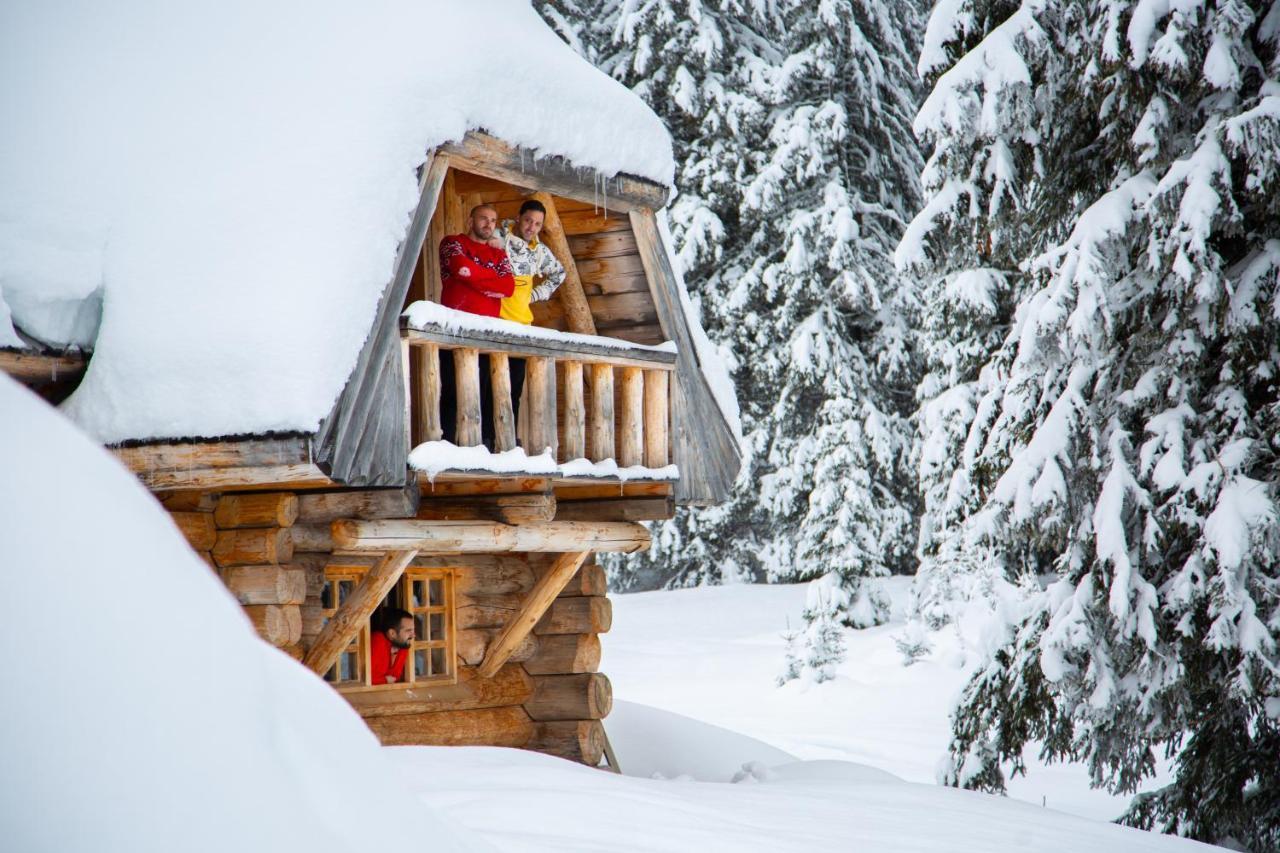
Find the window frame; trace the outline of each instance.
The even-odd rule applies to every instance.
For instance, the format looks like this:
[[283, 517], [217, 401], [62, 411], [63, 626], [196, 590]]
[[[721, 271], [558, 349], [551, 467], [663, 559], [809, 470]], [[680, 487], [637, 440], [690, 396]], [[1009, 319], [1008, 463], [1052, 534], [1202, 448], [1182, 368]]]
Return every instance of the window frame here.
[[[342, 693], [384, 691], [409, 688], [416, 686], [456, 684], [458, 678], [456, 593], [457, 569], [449, 567], [417, 567], [409, 566], [397, 581], [392, 593], [397, 605], [417, 617], [421, 615], [426, 625], [430, 625], [432, 615], [442, 616], [443, 640], [416, 637], [407, 655], [404, 680], [391, 684], [375, 685], [370, 683], [371, 619], [366, 621], [351, 644], [342, 654], [358, 651], [359, 681], [333, 681], [330, 676], [340, 664], [336, 663], [323, 677], [330, 686]], [[357, 584], [369, 570], [369, 566], [357, 566], [334, 563], [326, 566], [324, 572], [324, 585], [354, 580]], [[415, 656], [420, 651], [430, 656], [433, 649], [443, 649], [445, 672], [424, 677], [415, 671]], [[434, 604], [429, 587], [426, 604], [413, 607], [413, 583], [439, 581], [442, 601]], [[324, 608], [325, 619], [331, 618], [340, 604], [332, 608]]]

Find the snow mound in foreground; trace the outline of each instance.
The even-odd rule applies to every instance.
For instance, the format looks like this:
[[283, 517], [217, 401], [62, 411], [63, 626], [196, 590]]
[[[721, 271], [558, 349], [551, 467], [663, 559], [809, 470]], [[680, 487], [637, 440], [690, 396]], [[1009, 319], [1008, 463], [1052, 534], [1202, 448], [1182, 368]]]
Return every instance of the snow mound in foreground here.
[[0, 767], [4, 768], [0, 831], [5, 849], [29, 851], [275, 850], [352, 851], [411, 849], [428, 823], [436, 850], [490, 850], [451, 829], [448, 820], [405, 794], [377, 741], [354, 712], [324, 682], [257, 638], [242, 611], [133, 476], [39, 399], [0, 374], [0, 571], [10, 606], [0, 625], [0, 640], [9, 651], [6, 696], [0, 707]]

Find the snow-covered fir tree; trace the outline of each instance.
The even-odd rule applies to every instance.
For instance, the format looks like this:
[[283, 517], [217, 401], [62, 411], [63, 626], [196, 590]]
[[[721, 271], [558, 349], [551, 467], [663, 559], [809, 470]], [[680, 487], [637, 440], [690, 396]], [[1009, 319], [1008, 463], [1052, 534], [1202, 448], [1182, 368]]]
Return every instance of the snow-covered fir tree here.
[[939, 0], [927, 29], [919, 68], [933, 88], [915, 125], [934, 147], [923, 174], [927, 200], [899, 248], [900, 263], [927, 276], [928, 374], [920, 389], [924, 443], [919, 475], [926, 502], [916, 603], [919, 617], [945, 621], [948, 596], [984, 592], [1009, 616], [1004, 638], [969, 683], [955, 714], [948, 783], [999, 790], [1029, 741], [1040, 741], [1045, 758], [1085, 760], [1096, 785], [1133, 792], [1163, 752], [1175, 760], [1171, 785], [1135, 798], [1126, 822], [1267, 851], [1280, 848], [1280, 416], [1280, 3], [1265, 0]]
[[747, 463], [734, 498], [722, 507], [686, 513], [656, 529], [652, 551], [614, 567], [614, 580], [626, 587], [693, 584], [723, 579], [794, 580], [830, 575], [838, 579], [848, 605], [840, 621], [861, 627], [884, 620], [887, 604], [867, 580], [911, 567], [915, 542], [912, 395], [916, 379], [911, 329], [916, 305], [892, 266], [891, 251], [919, 202], [917, 173], [922, 162], [909, 126], [918, 102], [913, 64], [919, 15], [911, 3], [857, 0], [755, 2], [664, 0], [641, 4], [563, 0], [545, 13], [590, 59], [644, 96], [673, 128], [680, 167], [671, 219], [690, 289], [701, 304], [704, 325], [729, 358], [743, 411]]

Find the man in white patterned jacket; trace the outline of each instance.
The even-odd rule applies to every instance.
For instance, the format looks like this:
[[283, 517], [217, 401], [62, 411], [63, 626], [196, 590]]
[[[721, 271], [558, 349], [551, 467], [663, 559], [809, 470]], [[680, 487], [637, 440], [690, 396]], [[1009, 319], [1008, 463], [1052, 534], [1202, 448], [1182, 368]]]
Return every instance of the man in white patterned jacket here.
[[[507, 252], [515, 279], [515, 287], [512, 296], [503, 298], [501, 303], [500, 318], [528, 325], [534, 320], [529, 303], [549, 300], [566, 277], [564, 267], [547, 246], [537, 240], [545, 221], [546, 210], [543, 204], [535, 200], [528, 200], [521, 207], [517, 219], [505, 221], [495, 236]], [[535, 278], [542, 279], [535, 287]]]

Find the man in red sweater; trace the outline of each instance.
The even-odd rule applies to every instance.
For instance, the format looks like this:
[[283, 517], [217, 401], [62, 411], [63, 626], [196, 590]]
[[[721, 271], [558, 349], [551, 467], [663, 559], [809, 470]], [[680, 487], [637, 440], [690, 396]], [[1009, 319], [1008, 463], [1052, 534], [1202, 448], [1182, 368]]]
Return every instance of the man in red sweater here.
[[468, 233], [444, 237], [440, 243], [439, 254], [442, 288], [441, 301], [446, 307], [491, 317], [499, 316], [502, 298], [512, 296], [515, 284], [512, 268], [506, 251], [501, 242], [495, 238], [498, 216], [496, 209], [489, 205], [479, 205], [471, 211], [468, 221]]
[[[442, 285], [441, 302], [445, 307], [489, 317], [499, 317], [503, 298], [513, 295], [515, 282], [511, 265], [503, 243], [495, 234], [498, 218], [497, 210], [487, 203], [473, 207], [467, 222], [468, 232], [442, 238], [439, 248], [440, 273]], [[451, 351], [443, 348], [439, 351], [441, 390], [440, 405], [443, 439], [452, 442], [456, 434], [456, 394], [454, 365]], [[488, 354], [480, 356], [479, 368], [482, 442], [491, 449], [495, 446], [495, 433], [492, 414], [492, 387]]]
[[403, 682], [406, 663], [415, 635], [414, 622], [411, 614], [402, 609], [391, 609], [382, 612], [376, 624], [383, 627], [371, 633], [370, 663], [371, 684], [380, 685]]

